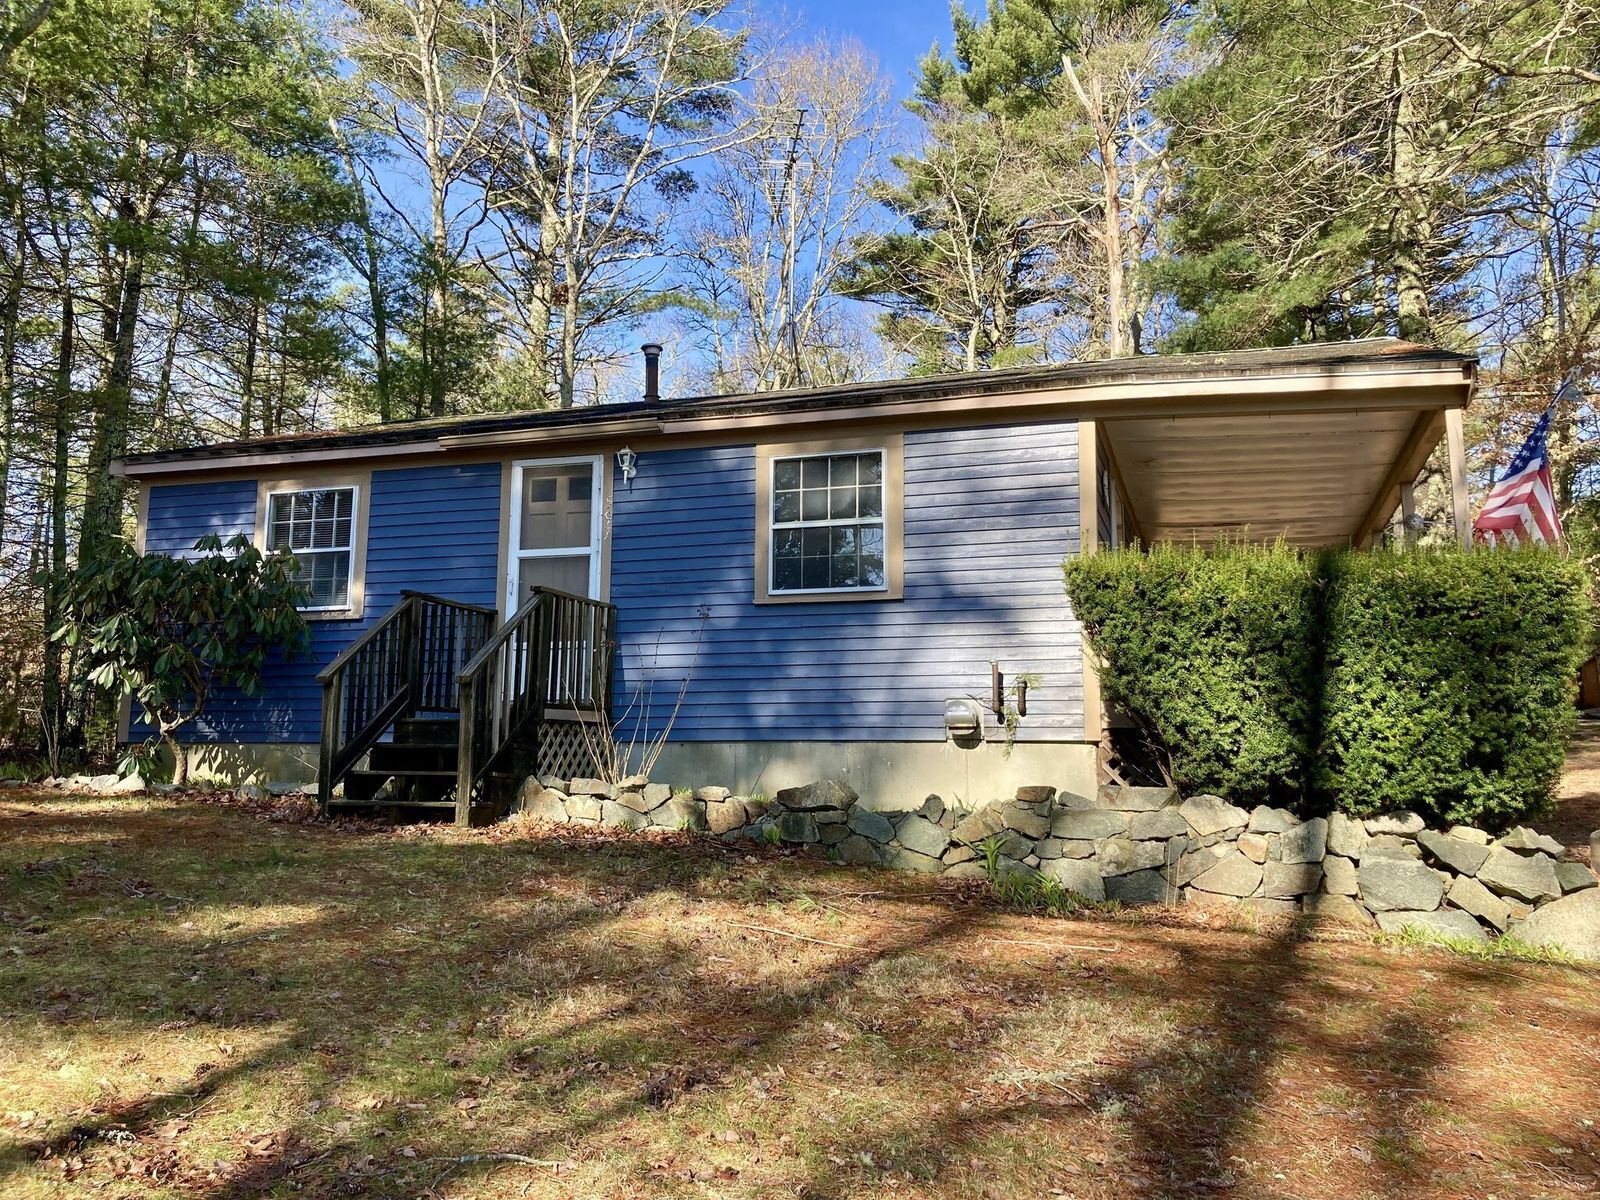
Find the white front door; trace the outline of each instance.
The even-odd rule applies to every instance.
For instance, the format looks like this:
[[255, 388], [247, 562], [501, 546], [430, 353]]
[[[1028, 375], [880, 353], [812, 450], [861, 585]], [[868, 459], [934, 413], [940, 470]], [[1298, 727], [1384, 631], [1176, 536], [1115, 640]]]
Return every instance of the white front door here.
[[572, 458], [522, 461], [513, 464], [507, 575], [503, 593], [504, 615], [508, 618], [524, 604], [534, 587], [542, 586], [594, 599], [599, 599], [604, 488], [603, 455]]

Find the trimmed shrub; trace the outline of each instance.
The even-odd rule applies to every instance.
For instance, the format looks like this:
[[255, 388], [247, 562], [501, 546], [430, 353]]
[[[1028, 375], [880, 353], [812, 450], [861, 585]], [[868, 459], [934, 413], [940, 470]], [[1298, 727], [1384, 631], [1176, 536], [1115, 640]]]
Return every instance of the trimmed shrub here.
[[1070, 560], [1066, 565], [1067, 587], [1076, 613], [1101, 663], [1100, 679], [1107, 698], [1119, 704], [1166, 749], [1174, 783], [1187, 793], [1216, 792], [1240, 802], [1296, 803], [1303, 799], [1309, 773], [1317, 664], [1318, 583], [1312, 560], [1286, 547], [1255, 547], [1227, 544], [1204, 550], [1160, 544], [1148, 551], [1109, 551]]
[[1501, 828], [1549, 809], [1574, 721], [1574, 678], [1590, 633], [1586, 582], [1580, 564], [1547, 549], [1298, 552], [1282, 547], [1181, 548], [1168, 545], [1149, 551], [1112, 551], [1073, 560], [1066, 565], [1067, 589], [1101, 664], [1102, 687], [1168, 752], [1174, 781], [1184, 792], [1214, 791], [1242, 804], [1266, 801], [1366, 815], [1411, 808], [1433, 821]]
[[1353, 816], [1410, 808], [1437, 822], [1480, 824], [1496, 829], [1549, 810], [1561, 772], [1565, 749], [1576, 722], [1574, 680], [1590, 633], [1586, 584], [1580, 563], [1548, 550], [1529, 548], [1419, 553], [1339, 553], [1327, 558], [1326, 660], [1315, 787]]

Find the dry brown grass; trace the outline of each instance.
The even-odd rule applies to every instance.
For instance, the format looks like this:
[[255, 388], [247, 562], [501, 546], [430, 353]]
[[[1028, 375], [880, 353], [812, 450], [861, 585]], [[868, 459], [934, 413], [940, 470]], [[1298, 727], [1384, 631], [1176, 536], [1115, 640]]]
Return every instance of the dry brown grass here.
[[1298, 930], [1233, 928], [1170, 914], [1103, 914], [1053, 921], [996, 911], [980, 896], [895, 873], [850, 871], [765, 851], [754, 855], [680, 837], [565, 840], [525, 830], [373, 832], [278, 824], [241, 811], [183, 801], [103, 801], [2, 794], [0, 806], [0, 1196], [34, 1196], [865, 1197], [1568, 1197], [1597, 1188], [1600, 974], [1570, 968], [1486, 962]]

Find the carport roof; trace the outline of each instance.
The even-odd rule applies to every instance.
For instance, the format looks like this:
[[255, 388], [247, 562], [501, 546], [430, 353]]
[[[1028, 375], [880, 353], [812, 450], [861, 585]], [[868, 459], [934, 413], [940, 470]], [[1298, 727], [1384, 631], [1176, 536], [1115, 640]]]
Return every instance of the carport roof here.
[[1201, 415], [1116, 418], [1100, 423], [1100, 441], [1120, 481], [1132, 528], [1142, 542], [1212, 540], [1222, 536], [1261, 541], [1281, 538], [1298, 545], [1361, 544], [1388, 521], [1400, 503], [1400, 486], [1412, 484], [1446, 431], [1447, 404], [1418, 409], [1395, 401], [1391, 407], [1368, 403], [1342, 410], [1255, 412], [1245, 416]]

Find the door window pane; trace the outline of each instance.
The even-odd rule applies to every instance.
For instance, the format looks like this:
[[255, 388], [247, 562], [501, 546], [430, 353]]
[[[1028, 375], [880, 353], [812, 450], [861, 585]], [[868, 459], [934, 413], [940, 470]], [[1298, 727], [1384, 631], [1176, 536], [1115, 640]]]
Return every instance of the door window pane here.
[[524, 468], [523, 501], [520, 525], [520, 548], [526, 550], [589, 547], [591, 541], [594, 495], [592, 464], [574, 464]]

